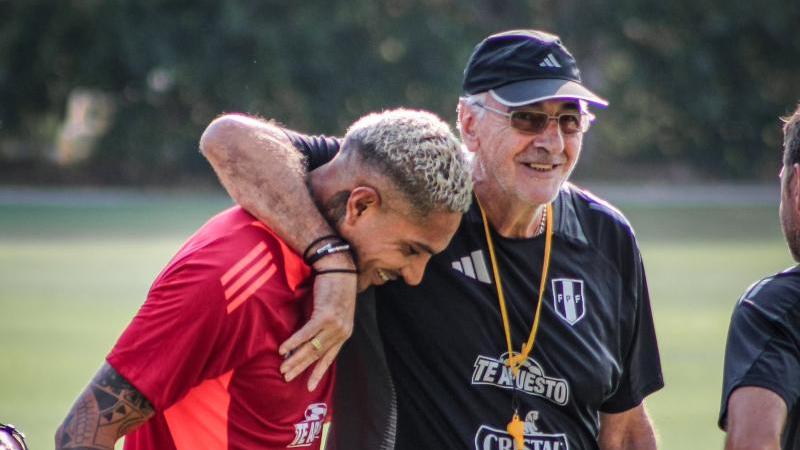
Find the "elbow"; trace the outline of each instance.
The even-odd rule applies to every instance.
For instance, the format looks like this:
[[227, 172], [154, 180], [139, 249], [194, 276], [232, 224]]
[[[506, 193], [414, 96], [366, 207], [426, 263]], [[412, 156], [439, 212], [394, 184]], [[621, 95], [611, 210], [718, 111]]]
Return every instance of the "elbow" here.
[[226, 114], [215, 119], [210, 123], [204, 131], [200, 139], [199, 146], [200, 151], [203, 156], [212, 163], [221, 159], [226, 159], [236, 149], [231, 138], [236, 135], [236, 130], [241, 128], [240, 116], [233, 114]]

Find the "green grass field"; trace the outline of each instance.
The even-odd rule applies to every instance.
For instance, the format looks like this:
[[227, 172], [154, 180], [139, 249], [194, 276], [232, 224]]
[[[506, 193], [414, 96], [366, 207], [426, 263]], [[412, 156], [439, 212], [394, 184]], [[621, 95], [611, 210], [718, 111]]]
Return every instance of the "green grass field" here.
[[[142, 302], [152, 280], [186, 237], [210, 216], [230, 203], [219, 196], [153, 194], [107, 202], [62, 202], [31, 204], [0, 203], [0, 421], [16, 423], [26, 433], [32, 449], [52, 448], [52, 434], [76, 396], [96, 370], [117, 337]], [[721, 449], [723, 436], [716, 428], [723, 350], [730, 310], [741, 292], [756, 279], [791, 265], [778, 225], [776, 205], [737, 207], [646, 207], [620, 205], [637, 230], [644, 254], [659, 337], [667, 387], [647, 400], [660, 434], [663, 449]]]

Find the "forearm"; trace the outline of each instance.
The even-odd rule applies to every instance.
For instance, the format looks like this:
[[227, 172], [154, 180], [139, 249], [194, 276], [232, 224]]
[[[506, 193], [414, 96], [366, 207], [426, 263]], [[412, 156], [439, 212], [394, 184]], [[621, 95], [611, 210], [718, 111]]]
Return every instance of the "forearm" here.
[[727, 431], [725, 450], [780, 450], [781, 436], [786, 420], [788, 409], [782, 397], [772, 391], [751, 385], [734, 390], [728, 402]]
[[[273, 124], [241, 115], [225, 115], [213, 121], [201, 136], [200, 147], [202, 153], [213, 167], [225, 189], [237, 203], [267, 225], [298, 253], [302, 253], [310, 243], [319, 237], [336, 233], [318, 210], [305, 184], [305, 170], [302, 156], [293, 146], [281, 129]], [[336, 261], [346, 264], [349, 259], [343, 254], [335, 258], [326, 258], [327, 262]]]
[[612, 414], [602, 414], [599, 442], [600, 449], [605, 450], [657, 450], [657, 438], [654, 428], [643, 404], [624, 413]]
[[136, 429], [154, 415], [153, 408], [147, 399], [142, 395], [110, 366], [105, 362], [90, 383], [80, 395], [55, 435], [55, 449], [93, 449], [98, 450], [113, 449], [117, 440], [126, 434]]

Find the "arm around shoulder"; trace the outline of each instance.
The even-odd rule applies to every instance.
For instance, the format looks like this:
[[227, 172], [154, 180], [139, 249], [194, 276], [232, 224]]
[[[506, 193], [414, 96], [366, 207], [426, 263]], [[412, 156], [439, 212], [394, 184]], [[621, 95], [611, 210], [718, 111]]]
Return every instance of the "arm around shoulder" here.
[[[200, 139], [200, 150], [212, 166], [229, 195], [246, 210], [268, 226], [301, 256], [311, 243], [317, 242], [316, 247], [324, 245], [318, 238], [337, 234], [318, 210], [307, 187], [303, 156], [292, 144], [283, 129], [273, 123], [241, 115], [230, 114], [216, 118], [207, 128]], [[356, 291], [356, 277], [351, 274], [335, 274], [316, 278], [314, 284], [314, 311], [309, 321], [280, 346], [280, 354], [289, 354], [318, 335], [324, 337], [322, 348], [298, 352], [286, 361], [280, 370], [290, 380], [320, 356], [319, 362], [309, 381], [309, 389], [313, 389], [352, 331]], [[314, 264], [314, 269], [354, 269], [355, 265], [350, 252], [332, 254]]]
[[728, 407], [725, 427], [727, 432], [725, 450], [780, 450], [782, 432], [787, 416], [787, 408], [783, 398], [771, 390], [754, 386], [746, 386], [735, 389], [728, 399]]
[[104, 363], [92, 380], [76, 400], [64, 421], [58, 429], [55, 436], [55, 449], [113, 449], [117, 440], [142, 425], [155, 414], [154, 408], [147, 399], [112, 367], [108, 363]]
[[211, 122], [201, 137], [200, 146], [201, 153], [206, 157], [218, 176], [223, 186], [236, 202], [271, 228], [295, 251], [302, 253], [308, 244], [321, 236], [335, 233], [318, 211], [306, 186], [303, 156], [292, 144], [282, 129], [274, 123], [242, 115], [226, 114]]

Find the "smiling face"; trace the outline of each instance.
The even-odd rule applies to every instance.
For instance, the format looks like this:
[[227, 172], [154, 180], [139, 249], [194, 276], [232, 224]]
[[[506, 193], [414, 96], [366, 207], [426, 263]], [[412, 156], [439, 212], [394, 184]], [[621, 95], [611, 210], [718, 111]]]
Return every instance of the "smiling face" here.
[[372, 285], [380, 285], [394, 279], [403, 279], [408, 285], [416, 285], [421, 282], [425, 268], [431, 256], [444, 250], [459, 226], [462, 213], [436, 210], [421, 217], [412, 213], [412, 207], [404, 200], [394, 200], [389, 208], [386, 198], [369, 188], [357, 188], [352, 193], [348, 202], [346, 216], [338, 228], [342, 236], [352, 244], [357, 259], [358, 271], [358, 287], [359, 293]]
[[[475, 182], [488, 184], [496, 195], [502, 195], [510, 200], [532, 205], [541, 205], [554, 199], [561, 186], [570, 176], [580, 156], [583, 133], [565, 134], [561, 131], [556, 120], [550, 120], [544, 131], [534, 134], [524, 133], [511, 127], [507, 118], [490, 110], [478, 115], [475, 107], [462, 107], [461, 124], [462, 134], [469, 150], [475, 153], [474, 176]], [[551, 100], [511, 109], [494, 100], [490, 95], [485, 95], [486, 106], [505, 112], [520, 110], [544, 112], [552, 116], [563, 113], [580, 111], [578, 102], [571, 100]]]

